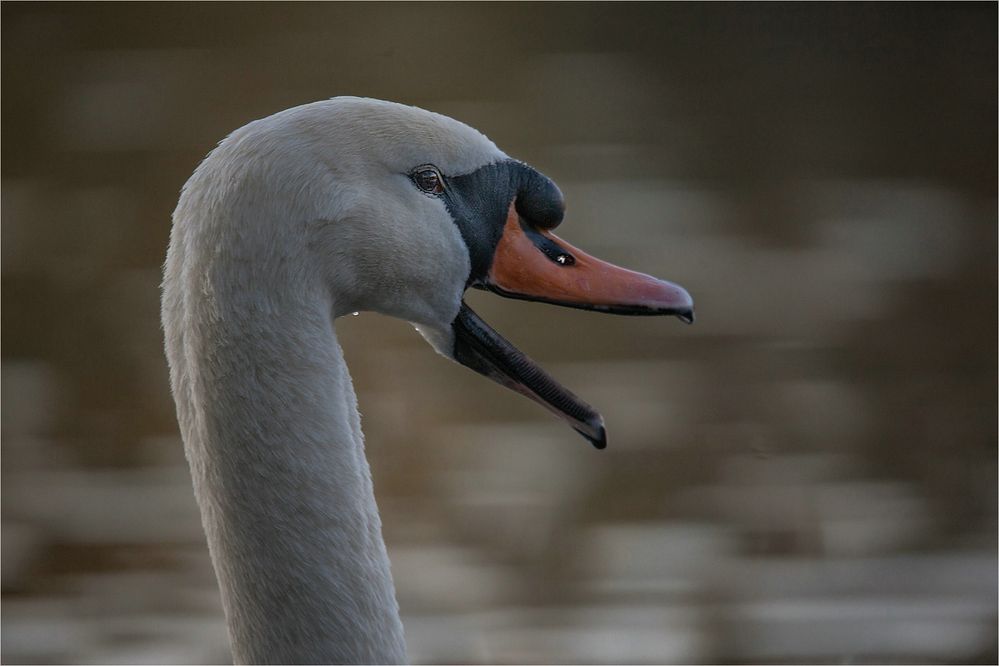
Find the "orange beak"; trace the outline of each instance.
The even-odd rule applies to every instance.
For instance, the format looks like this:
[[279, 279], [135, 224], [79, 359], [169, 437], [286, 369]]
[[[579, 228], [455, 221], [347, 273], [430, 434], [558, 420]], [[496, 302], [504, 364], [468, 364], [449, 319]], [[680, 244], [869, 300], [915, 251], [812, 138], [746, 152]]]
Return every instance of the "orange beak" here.
[[547, 230], [536, 228], [521, 220], [513, 201], [509, 208], [507, 219], [484, 287], [504, 296], [617, 314], [638, 315], [674, 315], [691, 324], [694, 318], [693, 301], [688, 292], [678, 285], [602, 261], [570, 245]]
[[[475, 286], [509, 297], [619, 314], [642, 315], [673, 315], [690, 324], [694, 319], [692, 298], [682, 287], [647, 275], [621, 268], [595, 258], [566, 243], [550, 232], [523, 220], [513, 202], [510, 207], [489, 271]], [[451, 325], [450, 346], [445, 345], [443, 353], [469, 368], [537, 402], [565, 421], [598, 449], [606, 447], [606, 432], [602, 415], [576, 396], [490, 327], [462, 301], [459, 313]]]

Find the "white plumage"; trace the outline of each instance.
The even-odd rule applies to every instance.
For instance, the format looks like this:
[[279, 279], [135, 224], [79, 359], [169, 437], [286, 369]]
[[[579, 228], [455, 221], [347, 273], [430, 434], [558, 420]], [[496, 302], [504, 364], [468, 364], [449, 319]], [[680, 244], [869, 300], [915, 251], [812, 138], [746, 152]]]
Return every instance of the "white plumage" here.
[[405, 174], [416, 164], [431, 162], [460, 173], [504, 156], [487, 138], [457, 121], [415, 108], [367, 99], [339, 98], [295, 108], [249, 124], [229, 136], [206, 158], [185, 186], [176, 210], [164, 277], [162, 317], [179, 420], [230, 629], [234, 658], [241, 663], [401, 663], [407, 657], [351, 382], [332, 324], [333, 317], [359, 310], [374, 310], [441, 330], [455, 318], [468, 269], [467, 252], [443, 205], [414, 189]]
[[208, 155], [184, 187], [175, 214], [163, 283], [162, 320], [178, 418], [227, 619], [234, 658], [245, 663], [398, 663], [406, 661], [405, 644], [351, 382], [332, 322], [350, 311], [371, 310], [411, 321], [439, 352], [545, 405], [598, 447], [606, 443], [602, 418], [489, 328], [461, 300], [466, 287], [474, 284], [512, 296], [618, 313], [693, 315], [691, 297], [678, 286], [606, 264], [572, 247], [548, 231], [562, 220], [563, 198], [553, 182], [524, 164], [511, 160], [478, 131], [444, 116], [397, 104], [358, 98], [336, 98], [283, 111], [235, 131]]

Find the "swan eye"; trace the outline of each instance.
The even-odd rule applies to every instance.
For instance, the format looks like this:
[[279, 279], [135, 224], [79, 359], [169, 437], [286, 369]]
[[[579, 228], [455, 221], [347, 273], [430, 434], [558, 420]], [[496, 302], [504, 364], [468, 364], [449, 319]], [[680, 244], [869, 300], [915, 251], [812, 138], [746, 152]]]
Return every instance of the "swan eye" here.
[[441, 194], [444, 190], [443, 178], [435, 167], [429, 166], [416, 168], [411, 176], [415, 184], [423, 191], [432, 194]]

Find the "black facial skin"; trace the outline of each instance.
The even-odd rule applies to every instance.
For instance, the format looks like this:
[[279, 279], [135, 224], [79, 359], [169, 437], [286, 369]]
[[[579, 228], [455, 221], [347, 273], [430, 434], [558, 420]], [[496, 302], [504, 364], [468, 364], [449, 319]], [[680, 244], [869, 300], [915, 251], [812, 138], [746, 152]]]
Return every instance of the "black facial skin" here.
[[[504, 160], [458, 176], [443, 175], [443, 191], [437, 191], [430, 175], [420, 171], [432, 165], [417, 168], [411, 175], [416, 186], [431, 196], [439, 197], [445, 204], [468, 249], [471, 267], [466, 286], [486, 288], [486, 279], [507, 220], [510, 205], [514, 200], [522, 229], [548, 259], [560, 265], [571, 266], [576, 260], [555, 242], [539, 233], [538, 229], [555, 228], [564, 216], [564, 201], [558, 187], [549, 179], [525, 164], [512, 160]], [[595, 447], [602, 450], [606, 445], [606, 435], [602, 417], [591, 407], [565, 388], [479, 318], [463, 301], [452, 326], [454, 337], [453, 359], [467, 367], [537, 402], [564, 420]]]
[[[548, 178], [522, 162], [508, 159], [484, 166], [467, 174], [449, 177], [445, 175], [445, 189], [439, 195], [453, 218], [469, 250], [471, 269], [466, 286], [477, 286], [483, 283], [492, 263], [496, 248], [503, 231], [511, 201], [516, 200], [516, 208], [525, 229], [540, 228], [554, 228], [561, 222], [564, 214], [564, 200], [558, 187]], [[555, 244], [536, 233], [530, 236], [537, 243], [547, 241], [542, 251], [554, 261], [560, 250], [547, 246]]]

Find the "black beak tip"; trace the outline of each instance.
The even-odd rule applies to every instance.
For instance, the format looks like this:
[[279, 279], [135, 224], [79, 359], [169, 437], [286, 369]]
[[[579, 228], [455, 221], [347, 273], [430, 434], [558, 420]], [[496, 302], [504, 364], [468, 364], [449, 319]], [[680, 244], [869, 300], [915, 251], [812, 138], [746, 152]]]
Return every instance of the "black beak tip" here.
[[694, 311], [692, 307], [679, 310], [675, 313], [678, 319], [689, 325], [694, 323], [695, 319]]
[[606, 430], [602, 422], [589, 429], [575, 428], [579, 433], [593, 445], [596, 449], [601, 450], [605, 449], [607, 445]]

